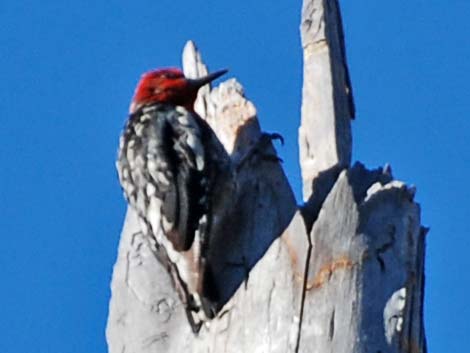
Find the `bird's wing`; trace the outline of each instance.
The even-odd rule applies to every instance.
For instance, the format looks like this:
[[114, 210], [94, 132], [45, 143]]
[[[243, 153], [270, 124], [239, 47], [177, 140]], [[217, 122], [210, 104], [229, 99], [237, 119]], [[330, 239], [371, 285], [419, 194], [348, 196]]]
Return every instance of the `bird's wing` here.
[[191, 247], [199, 221], [205, 211], [203, 201], [205, 189], [204, 185], [205, 157], [199, 129], [194, 119], [194, 115], [182, 108], [162, 105], [143, 108], [131, 116], [124, 132], [117, 163], [121, 184], [129, 202], [137, 211], [139, 215], [149, 221], [155, 236], [160, 224], [166, 237], [177, 251], [185, 251]]

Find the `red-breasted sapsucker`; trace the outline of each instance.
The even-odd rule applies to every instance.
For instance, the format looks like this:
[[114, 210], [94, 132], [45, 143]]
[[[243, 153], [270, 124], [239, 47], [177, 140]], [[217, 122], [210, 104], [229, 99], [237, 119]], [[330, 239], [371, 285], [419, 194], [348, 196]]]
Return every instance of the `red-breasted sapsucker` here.
[[227, 70], [221, 70], [198, 79], [187, 79], [179, 69], [162, 69], [144, 73], [138, 84], [131, 105], [129, 117], [120, 140], [117, 162], [117, 168], [121, 185], [128, 203], [136, 212], [140, 219], [142, 233], [152, 240], [156, 254], [169, 273], [186, 310], [189, 321], [194, 332], [198, 332], [203, 321], [216, 315], [214, 307], [205, 297], [204, 291], [208, 288], [207, 249], [209, 245], [214, 208], [223, 195], [222, 186], [232, 174], [230, 159], [226, 151], [207, 123], [195, 113], [193, 107], [199, 88], [224, 74]]

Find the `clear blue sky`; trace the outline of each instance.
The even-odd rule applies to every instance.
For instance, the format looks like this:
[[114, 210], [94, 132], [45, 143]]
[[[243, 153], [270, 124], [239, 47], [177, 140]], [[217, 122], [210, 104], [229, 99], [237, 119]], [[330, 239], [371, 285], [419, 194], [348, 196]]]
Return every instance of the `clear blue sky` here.
[[[115, 150], [130, 98], [139, 74], [149, 68], [180, 65], [180, 53], [186, 39], [194, 39], [212, 69], [227, 67], [245, 86], [247, 95], [256, 103], [263, 129], [282, 133], [288, 142], [280, 150], [288, 176], [298, 195], [300, 191], [296, 135], [299, 118], [302, 64], [299, 36], [300, 0], [219, 1], [136, 0], [132, 1], [61, 1], [3, 0], [0, 6], [0, 107], [2, 115], [0, 134], [0, 221], [3, 248], [0, 252], [1, 285], [0, 296], [0, 352], [90, 353], [106, 351], [104, 332], [110, 292], [109, 285], [125, 208], [114, 167]], [[468, 293], [470, 286], [469, 266], [470, 222], [470, 146], [470, 50], [469, 1], [399, 0], [391, 2], [370, 0], [366, 1], [342, 1], [348, 56], [357, 107], [357, 119], [354, 123], [354, 158], [373, 168], [391, 162], [395, 177], [418, 186], [417, 200], [421, 203], [423, 223], [431, 227], [427, 242], [425, 315], [429, 353], [468, 351], [469, 316]]]

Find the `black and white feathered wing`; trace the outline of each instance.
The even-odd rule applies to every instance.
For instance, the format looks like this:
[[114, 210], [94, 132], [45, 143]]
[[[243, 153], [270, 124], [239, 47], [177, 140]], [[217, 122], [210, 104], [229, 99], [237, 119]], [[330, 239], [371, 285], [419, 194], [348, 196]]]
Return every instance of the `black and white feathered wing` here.
[[[162, 260], [172, 276], [180, 296], [188, 310], [198, 311], [200, 299], [196, 298], [201, 290], [204, 272], [205, 254], [209, 243], [214, 203], [216, 198], [220, 196], [220, 186], [231, 176], [229, 156], [207, 123], [196, 114], [181, 107], [163, 104], [152, 104], [140, 108], [130, 116], [120, 140], [117, 162], [117, 168], [120, 182], [126, 198], [143, 222], [143, 232], [155, 238], [157, 250], [164, 253]], [[188, 257], [185, 253], [190, 250], [197, 252]], [[179, 261], [186, 256], [192, 260]]]

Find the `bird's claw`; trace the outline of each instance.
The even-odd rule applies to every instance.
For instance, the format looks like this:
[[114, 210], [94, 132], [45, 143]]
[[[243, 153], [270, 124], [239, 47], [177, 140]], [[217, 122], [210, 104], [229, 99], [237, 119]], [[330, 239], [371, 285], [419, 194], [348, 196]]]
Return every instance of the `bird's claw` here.
[[197, 322], [196, 321], [193, 315], [194, 315], [192, 311], [190, 309], [186, 308], [186, 313], [188, 321], [192, 330], [193, 334], [197, 335], [199, 332], [201, 328], [203, 323], [201, 321]]
[[284, 161], [275, 154], [269, 153], [265, 153], [264, 150], [271, 144], [273, 140], [279, 140], [283, 146], [284, 144], [284, 140], [283, 136], [277, 133], [262, 133], [260, 137], [253, 147], [252, 146], [239, 162], [237, 168], [238, 172], [242, 168], [247, 161], [251, 159], [254, 155], [259, 154], [261, 159], [266, 161], [273, 162], [282, 162]]
[[268, 141], [279, 140], [282, 146], [283, 144], [284, 146], [285, 142], [284, 138], [281, 134], [277, 133], [262, 133], [261, 139], [262, 138], [266, 138], [270, 140]]

